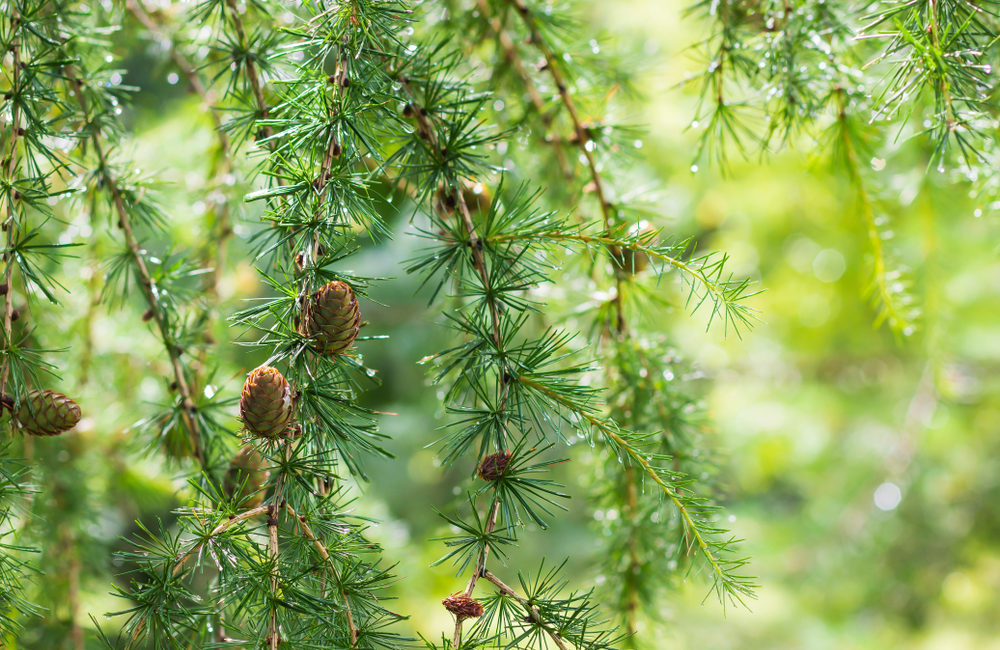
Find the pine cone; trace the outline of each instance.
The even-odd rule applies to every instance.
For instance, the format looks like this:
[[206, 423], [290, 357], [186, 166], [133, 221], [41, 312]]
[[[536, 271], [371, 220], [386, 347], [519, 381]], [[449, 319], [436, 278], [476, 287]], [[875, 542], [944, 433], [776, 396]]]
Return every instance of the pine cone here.
[[64, 394], [50, 390], [35, 390], [30, 392], [21, 401], [14, 412], [14, 416], [24, 431], [32, 435], [41, 436], [51, 436], [60, 434], [73, 428], [81, 418], [81, 411], [78, 405]]
[[350, 286], [341, 281], [331, 281], [322, 287], [312, 295], [309, 305], [304, 334], [314, 339], [317, 350], [331, 356], [341, 354], [349, 348], [358, 335], [361, 320], [357, 298]]
[[261, 489], [266, 485], [271, 472], [262, 468], [266, 459], [251, 445], [246, 445], [238, 452], [230, 462], [223, 484], [225, 494], [241, 504], [243, 508], [251, 509], [261, 505], [265, 496], [265, 490]]
[[254, 370], [249, 374], [242, 391], [240, 402], [241, 417], [247, 429], [255, 435], [267, 438], [274, 438], [284, 433], [292, 419], [294, 410], [292, 400], [291, 386], [279, 371], [269, 366], [263, 366]]
[[464, 594], [455, 594], [444, 599], [442, 603], [447, 610], [455, 615], [460, 620], [468, 618], [477, 618], [483, 615], [484, 609], [482, 605], [475, 600]]
[[495, 481], [500, 479], [510, 462], [512, 454], [509, 450], [486, 456], [481, 462], [477, 471], [479, 477], [485, 481]]

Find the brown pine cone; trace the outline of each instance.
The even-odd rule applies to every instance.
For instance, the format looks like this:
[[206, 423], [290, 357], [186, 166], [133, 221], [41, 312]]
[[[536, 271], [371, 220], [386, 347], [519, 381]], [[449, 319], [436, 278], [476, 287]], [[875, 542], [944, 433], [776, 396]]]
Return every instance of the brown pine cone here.
[[242, 391], [240, 402], [241, 417], [247, 429], [255, 435], [267, 438], [275, 438], [285, 432], [292, 419], [294, 412], [291, 387], [281, 373], [273, 367], [264, 366], [254, 370], [249, 374]]
[[22, 429], [27, 433], [38, 436], [51, 436], [60, 434], [73, 428], [81, 418], [81, 409], [74, 401], [63, 394], [52, 390], [35, 390], [30, 392], [20, 402], [13, 414]]
[[331, 281], [319, 289], [311, 296], [303, 334], [313, 339], [316, 349], [322, 353], [333, 356], [344, 353], [352, 345], [358, 334], [361, 323], [361, 318], [357, 299], [351, 287], [342, 281]]

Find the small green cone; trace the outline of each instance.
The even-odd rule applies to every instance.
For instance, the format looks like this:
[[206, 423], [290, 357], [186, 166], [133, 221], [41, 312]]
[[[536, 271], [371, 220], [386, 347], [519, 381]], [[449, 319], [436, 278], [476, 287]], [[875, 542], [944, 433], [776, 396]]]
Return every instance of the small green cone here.
[[254, 370], [249, 374], [242, 391], [240, 402], [241, 417], [247, 429], [252, 433], [260, 437], [273, 438], [277, 437], [286, 431], [294, 413], [291, 386], [277, 369], [269, 366], [264, 366]]
[[225, 494], [239, 503], [243, 508], [252, 509], [262, 504], [266, 491], [262, 489], [270, 477], [270, 471], [263, 468], [266, 459], [251, 445], [245, 445], [231, 460], [223, 482], [223, 487]]
[[21, 401], [14, 413], [14, 417], [24, 431], [32, 435], [41, 436], [52, 436], [60, 434], [73, 428], [81, 418], [81, 410], [75, 402], [64, 394], [50, 390], [30, 391]]
[[342, 354], [351, 346], [358, 334], [361, 320], [357, 298], [350, 286], [341, 281], [331, 281], [314, 293], [310, 300], [304, 334], [314, 340], [318, 352], [332, 356]]

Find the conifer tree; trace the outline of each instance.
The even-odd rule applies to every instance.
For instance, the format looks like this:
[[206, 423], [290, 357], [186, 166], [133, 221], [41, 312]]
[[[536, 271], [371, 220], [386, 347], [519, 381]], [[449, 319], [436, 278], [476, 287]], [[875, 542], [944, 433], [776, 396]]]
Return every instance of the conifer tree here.
[[[21, 638], [46, 610], [68, 621], [73, 647], [84, 648], [78, 601], [80, 576], [101, 575], [120, 603], [110, 623], [93, 621], [107, 647], [403, 648], [657, 648], [656, 628], [676, 585], [695, 575], [724, 608], [748, 606], [758, 586], [747, 556], [719, 506], [726, 482], [699, 394], [699, 373], [678, 349], [669, 324], [693, 317], [716, 336], [740, 336], [756, 324], [756, 283], [733, 272], [727, 255], [667, 226], [670, 217], [648, 197], [642, 130], [621, 117], [645, 82], [622, 44], [590, 32], [579, 1], [459, 0], [412, 4], [398, 0], [286, 3], [276, 0], [201, 0], [197, 5], [11, 0], [1, 3], [0, 210], [5, 241], [0, 396], [12, 438], [0, 448], [0, 642]], [[872, 174], [898, 131], [927, 142], [927, 164], [993, 198], [994, 172], [996, 15], [975, 3], [934, 1], [896, 6], [726, 1], [695, 4], [688, 19], [711, 30], [700, 47], [707, 59], [693, 125], [701, 134], [691, 167], [725, 168], [735, 155], [815, 145], [846, 185], [870, 254], [871, 319], [905, 338], [917, 330], [919, 310], [890, 248], [885, 215], [900, 209]], [[426, 594], [452, 616], [453, 624], [425, 638], [410, 638], [392, 598], [400, 549], [380, 548], [361, 498], [373, 462], [400, 463], [364, 395], [380, 381], [364, 353], [394, 344], [365, 321], [374, 289], [394, 280], [357, 273], [357, 252], [386, 242], [401, 217], [424, 247], [401, 267], [417, 277], [449, 342], [420, 359], [439, 403], [438, 426], [424, 441], [458, 480], [454, 501], [424, 505], [441, 515], [439, 571], [455, 582], [448, 592]], [[200, 103], [211, 160], [189, 163], [201, 195], [196, 219], [164, 197], [178, 194], [132, 160], [147, 134], [131, 131], [129, 107], [145, 101], [115, 63], [123, 32], [148, 49]], [[93, 455], [106, 457], [105, 486], [124, 464], [155, 461], [177, 480], [169, 520], [139, 516], [114, 556], [115, 579], [80, 564], [90, 547], [110, 558], [112, 550], [87, 536], [102, 496], [82, 478]], [[127, 403], [129, 443], [117, 444], [101, 404], [65, 396], [62, 375], [93, 399], [101, 377], [124, 375], [101, 364], [102, 313], [142, 331], [146, 347], [125, 353], [152, 382], [106, 401]], [[566, 510], [593, 514], [599, 581], [582, 586], [544, 530]], [[224, 273], [239, 264], [254, 268], [265, 295], [232, 295]], [[529, 564], [510, 560], [526, 537], [541, 538], [546, 552]], [[69, 354], [44, 319], [78, 321]], [[71, 263], [87, 271], [82, 301], [64, 286]], [[558, 469], [565, 463], [590, 480], [563, 486]]]

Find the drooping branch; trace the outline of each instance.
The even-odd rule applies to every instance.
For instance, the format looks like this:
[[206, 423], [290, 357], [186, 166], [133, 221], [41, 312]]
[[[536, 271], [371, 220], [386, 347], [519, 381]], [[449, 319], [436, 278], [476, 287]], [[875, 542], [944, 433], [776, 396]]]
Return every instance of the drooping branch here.
[[[110, 194], [120, 228], [123, 232], [130, 260], [136, 272], [141, 290], [149, 309], [147, 313], [156, 325], [160, 339], [168, 355], [181, 401], [180, 411], [181, 417], [192, 437], [190, 441], [192, 454], [199, 464], [204, 465], [206, 461], [201, 432], [197, 420], [193, 415], [196, 403], [181, 361], [181, 348], [174, 339], [165, 311], [158, 298], [159, 290], [148, 267], [137, 237], [134, 232], [130, 213], [128, 209], [118, 180], [112, 173], [98, 129], [88, 128], [88, 139], [98, 159], [97, 176]], [[85, 98], [83, 84], [68, 66], [65, 73], [73, 89], [86, 123], [90, 126], [91, 118]]]
[[876, 328], [885, 320], [893, 331], [909, 335], [914, 327], [901, 302], [906, 298], [901, 289], [902, 285], [891, 278], [885, 249], [875, 213], [873, 202], [862, 176], [857, 149], [848, 120], [846, 91], [841, 88], [836, 91], [837, 115], [836, 129], [844, 170], [855, 193], [872, 256], [872, 272], [871, 297], [877, 311]]
[[[232, 173], [232, 145], [214, 105], [216, 100], [215, 93], [205, 86], [197, 69], [183, 53], [173, 38], [167, 37], [159, 24], [145, 11], [140, 0], [127, 0], [125, 8], [154, 36], [169, 43], [169, 55], [186, 80], [189, 90], [201, 98], [204, 109], [208, 111], [216, 136], [222, 163], [215, 173], [218, 178]], [[215, 251], [211, 282], [208, 288], [213, 294], [217, 293], [226, 257], [227, 241], [233, 234], [228, 201], [218, 201], [215, 207], [216, 217], [212, 234], [205, 247]]]
[[[264, 95], [260, 74], [253, 56], [247, 56], [245, 62], [247, 74], [246, 76], [251, 88], [256, 102], [257, 116], [258, 121], [268, 119], [270, 108]], [[225, 0], [229, 9], [228, 16], [236, 32], [240, 47], [245, 49], [248, 43], [245, 27], [238, 8], [236, 0]], [[270, 126], [265, 124], [263, 128], [264, 134], [268, 137], [274, 134]]]
[[[470, 244], [472, 263], [481, 280], [488, 304], [491, 321], [492, 340], [498, 354], [502, 354], [501, 321], [500, 309], [492, 292], [489, 274], [483, 252], [481, 242], [461, 187], [456, 179], [458, 186], [447, 190], [454, 193], [459, 222]], [[409, 81], [404, 79], [400, 83], [411, 100], [420, 130], [428, 139], [437, 155], [442, 155], [439, 136], [430, 116], [424, 107], [420, 105]], [[465, 591], [466, 596], [471, 596], [480, 577], [485, 570], [490, 547], [484, 543], [476, 561], [476, 567], [470, 578]], [[496, 527], [500, 506], [499, 498], [495, 490], [485, 531], [486, 535], [492, 534]], [[504, 413], [503, 427], [508, 424], [505, 409], [509, 390], [507, 377], [505, 373], [500, 378], [500, 402], [499, 411]], [[459, 648], [461, 644], [461, 636], [464, 619], [457, 617], [453, 636], [453, 648]], [[444, 203], [438, 202], [437, 209], [441, 218], [446, 221], [450, 216]]]
[[[504, 58], [510, 63], [522, 83], [532, 105], [540, 118], [547, 126], [551, 126], [552, 115], [546, 112], [546, 103], [523, 61], [512, 38], [499, 17], [491, 17], [489, 3], [485, 0], [477, 0], [477, 5], [482, 16], [497, 40], [502, 49]], [[557, 162], [564, 177], [569, 178], [573, 177], [573, 170], [570, 165], [563, 147], [563, 140], [558, 132], [552, 131], [546, 134], [546, 141], [552, 144]]]
[[742, 566], [746, 561], [741, 559], [730, 560], [721, 558], [717, 553], [718, 547], [727, 548], [733, 540], [714, 542], [707, 539], [706, 522], [692, 511], [692, 503], [676, 488], [664, 480], [662, 472], [653, 466], [645, 453], [629, 440], [612, 424], [578, 403], [534, 380], [523, 376], [517, 379], [525, 386], [535, 391], [584, 420], [604, 437], [614, 451], [621, 450], [635, 466], [652, 480], [672, 504], [684, 523], [685, 529], [691, 536], [706, 564], [711, 568], [717, 592], [739, 604], [744, 604], [744, 598], [753, 596], [754, 585], [743, 577], [733, 575], [727, 566]]

